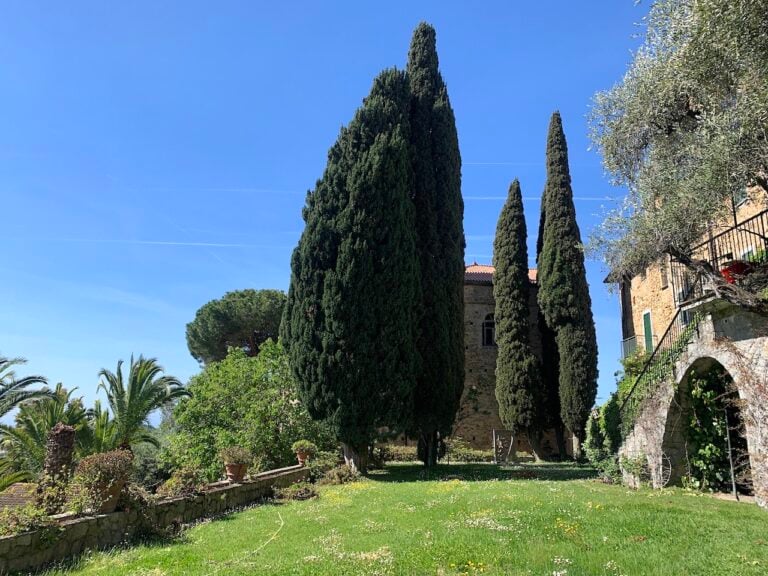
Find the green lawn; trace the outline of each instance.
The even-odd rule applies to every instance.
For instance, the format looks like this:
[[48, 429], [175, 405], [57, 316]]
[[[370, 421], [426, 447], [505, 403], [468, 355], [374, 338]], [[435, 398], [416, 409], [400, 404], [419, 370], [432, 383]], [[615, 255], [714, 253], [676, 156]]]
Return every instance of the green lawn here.
[[72, 568], [47, 574], [172, 575], [308, 574], [432, 574], [633, 575], [764, 575], [768, 573], [768, 513], [753, 505], [722, 501], [678, 490], [634, 491], [584, 478], [590, 472], [583, 468], [552, 464], [502, 469], [492, 465], [443, 465], [427, 479], [416, 465], [391, 466], [358, 483], [323, 488], [317, 500], [261, 506], [192, 528], [177, 540], [142, 544], [127, 549], [89, 555]]

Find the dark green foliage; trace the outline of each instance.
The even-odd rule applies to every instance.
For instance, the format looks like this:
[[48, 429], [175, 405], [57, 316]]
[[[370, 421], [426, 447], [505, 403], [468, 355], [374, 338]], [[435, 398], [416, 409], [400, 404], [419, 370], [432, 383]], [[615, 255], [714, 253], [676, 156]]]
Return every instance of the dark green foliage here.
[[427, 465], [436, 464], [438, 454], [438, 433], [445, 438], [450, 432], [458, 409], [464, 382], [463, 303], [464, 258], [463, 203], [461, 192], [461, 162], [454, 116], [445, 84], [439, 71], [434, 28], [422, 22], [414, 32], [408, 56], [407, 74], [410, 91], [410, 156], [413, 173], [412, 199], [415, 207], [417, 246], [421, 284], [417, 347], [421, 361], [414, 398], [411, 431], [419, 435], [425, 448], [423, 458]]
[[269, 338], [276, 339], [286, 299], [285, 293], [278, 290], [259, 290], [247, 289], [227, 293], [220, 299], [210, 301], [198, 310], [194, 320], [187, 325], [186, 330], [187, 345], [192, 356], [202, 364], [225, 359], [228, 347], [242, 348], [251, 356], [256, 355], [261, 344]]
[[567, 147], [559, 113], [555, 111], [550, 122], [547, 146], [547, 179], [543, 199], [544, 220], [541, 235], [541, 251], [538, 261], [538, 274], [540, 286], [538, 300], [547, 325], [555, 332], [559, 355], [559, 387], [562, 421], [580, 439], [584, 439], [585, 425], [597, 392], [597, 345], [580, 234], [576, 219], [568, 163]]
[[603, 444], [606, 449], [612, 453], [617, 453], [622, 441], [621, 434], [621, 418], [619, 397], [617, 393], [612, 393], [608, 401], [600, 408], [600, 426], [604, 436]]
[[541, 368], [542, 389], [543, 393], [541, 415], [541, 424], [544, 429], [554, 429], [560, 458], [566, 457], [564, 439], [564, 426], [561, 416], [559, 386], [559, 355], [555, 332], [547, 326], [543, 314], [539, 310], [538, 319], [538, 326], [541, 337], [543, 362]]
[[496, 336], [498, 351], [496, 366], [496, 396], [499, 403], [499, 415], [505, 427], [514, 432], [525, 432], [529, 434], [540, 427], [540, 414], [543, 395], [539, 362], [530, 345], [529, 299], [530, 295], [530, 282], [528, 278], [527, 233], [523, 210], [522, 196], [519, 182], [516, 178], [510, 186], [507, 200], [501, 212], [496, 229], [493, 262], [495, 268], [493, 287], [495, 306]]
[[718, 491], [731, 491], [730, 467], [728, 452], [728, 434], [730, 436], [737, 477], [737, 481], [743, 479], [745, 470], [749, 469], [748, 453], [736, 400], [738, 396], [730, 376], [723, 369], [713, 368], [700, 374], [692, 373], [689, 380], [691, 401], [688, 416], [686, 437], [688, 449], [689, 476], [687, 480], [690, 485], [703, 490]]
[[[539, 306], [538, 327], [541, 338], [543, 363], [541, 373], [543, 393], [542, 408], [542, 426], [547, 429], [554, 429], [560, 459], [566, 458], [564, 432], [564, 426], [561, 416], [561, 407], [559, 389], [559, 353], [557, 348], [556, 333], [547, 323], [544, 315]], [[536, 250], [536, 260], [538, 269], [543, 244], [544, 224], [546, 220], [546, 187], [542, 195]]]
[[[289, 350], [291, 366], [299, 383], [301, 396], [313, 418], [327, 421], [341, 441], [361, 458], [380, 427], [399, 428], [410, 413], [418, 358], [414, 346], [416, 326], [415, 307], [419, 293], [413, 207], [409, 199], [411, 177], [408, 150], [408, 88], [404, 73], [389, 69], [376, 78], [369, 96], [329, 152], [326, 171], [313, 192], [308, 194], [304, 215], [306, 226], [292, 259], [292, 279], [281, 335]], [[365, 468], [364, 459], [355, 464]]]

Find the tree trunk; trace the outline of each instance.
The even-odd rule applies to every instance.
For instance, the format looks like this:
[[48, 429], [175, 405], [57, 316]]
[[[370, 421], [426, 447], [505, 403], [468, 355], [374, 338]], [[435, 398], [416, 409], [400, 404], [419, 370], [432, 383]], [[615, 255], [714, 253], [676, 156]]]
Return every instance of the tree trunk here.
[[537, 431], [528, 431], [527, 434], [531, 448], [532, 454], [536, 463], [539, 463], [543, 461], [541, 447], [541, 434]]
[[572, 434], [572, 446], [573, 456], [574, 460], [578, 461], [582, 459], [581, 444], [580, 439], [577, 434]]
[[437, 431], [433, 430], [434, 431], [424, 431], [420, 433], [417, 449], [418, 458], [423, 462], [425, 467], [431, 467], [436, 466], [439, 458], [439, 439]]
[[346, 443], [342, 443], [343, 456], [346, 464], [351, 468], [359, 473], [364, 474], [367, 472], [367, 463], [368, 451], [367, 446], [360, 447], [351, 445]]
[[564, 428], [561, 422], [555, 425], [555, 437], [560, 460], [563, 461], [567, 459], [567, 453], [565, 439]]

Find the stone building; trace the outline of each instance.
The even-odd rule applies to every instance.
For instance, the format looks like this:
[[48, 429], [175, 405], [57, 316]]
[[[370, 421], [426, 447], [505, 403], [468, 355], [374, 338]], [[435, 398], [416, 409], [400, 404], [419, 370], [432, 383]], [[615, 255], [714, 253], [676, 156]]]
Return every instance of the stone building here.
[[[499, 417], [499, 409], [495, 394], [495, 369], [497, 352], [494, 321], [495, 303], [493, 295], [493, 267], [474, 263], [466, 267], [464, 287], [465, 367], [465, 382], [463, 394], [453, 433], [455, 437], [460, 437], [475, 448], [488, 449], [492, 448], [492, 431], [505, 429]], [[531, 333], [531, 344], [536, 354], [542, 359], [541, 335], [538, 328], [537, 273], [535, 269], [530, 269], [528, 275], [532, 287], [529, 304]], [[542, 449], [546, 456], [557, 452], [554, 434], [550, 433], [544, 435]], [[530, 453], [530, 445], [525, 437], [519, 435], [516, 439], [516, 450]]]
[[[622, 401], [622, 419], [632, 425], [619, 451], [623, 457], [644, 459], [652, 483], [657, 487], [678, 482], [685, 476], [690, 447], [685, 426], [691, 421], [691, 379], [714, 368], [733, 380], [730, 404], [739, 408], [741, 424], [732, 431], [746, 438], [748, 449], [746, 466], [757, 502], [764, 506], [768, 503], [768, 318], [751, 313], [716, 297], [711, 287], [682, 264], [665, 255], [632, 277], [616, 278], [609, 276], [606, 281], [619, 283], [622, 334], [621, 351], [622, 358], [643, 351], [649, 356], [628, 397]], [[690, 258], [706, 261], [730, 283], [736, 283], [753, 290], [768, 278], [768, 206], [765, 195], [747, 190], [733, 200], [731, 214], [726, 220], [712, 223], [701, 242], [691, 248]]]

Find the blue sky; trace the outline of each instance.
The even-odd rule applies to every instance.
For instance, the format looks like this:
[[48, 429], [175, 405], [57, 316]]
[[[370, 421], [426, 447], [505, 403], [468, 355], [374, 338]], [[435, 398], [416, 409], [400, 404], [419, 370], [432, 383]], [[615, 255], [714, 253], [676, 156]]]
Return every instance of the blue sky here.
[[[585, 238], [601, 216], [624, 193], [607, 182], [597, 153], [588, 149], [586, 116], [593, 93], [619, 81], [639, 40], [637, 25], [648, 8], [631, 0], [528, 2], [271, 3], [241, 2], [6, 2], [0, 10], [0, 194], [3, 208], [2, 249], [4, 280], [0, 284], [0, 355], [27, 357], [26, 370], [79, 389], [89, 402], [96, 397], [97, 371], [135, 353], [157, 357], [167, 371], [185, 380], [199, 370], [186, 348], [184, 328], [202, 304], [232, 289], [288, 287], [290, 254], [302, 230], [301, 210], [306, 192], [322, 173], [328, 149], [369, 90], [373, 77], [386, 66], [404, 67], [412, 29], [423, 19], [436, 26], [441, 67], [455, 111], [463, 161], [467, 261], [490, 262], [496, 221], [511, 179], [521, 178], [533, 255], [543, 183], [546, 130], [551, 112], [560, 109], [568, 141], [578, 220]], [[587, 263], [600, 349], [600, 402], [614, 389], [620, 338], [618, 303], [602, 284], [605, 271], [599, 262]]]

